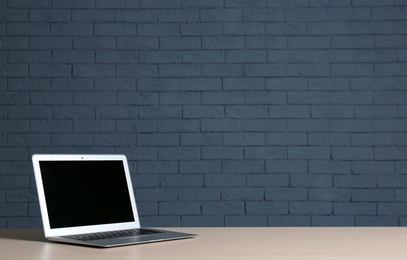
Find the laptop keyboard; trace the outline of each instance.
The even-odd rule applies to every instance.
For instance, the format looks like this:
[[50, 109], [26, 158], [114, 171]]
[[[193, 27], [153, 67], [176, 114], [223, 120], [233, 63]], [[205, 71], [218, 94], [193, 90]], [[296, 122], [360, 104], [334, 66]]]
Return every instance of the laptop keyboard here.
[[64, 236], [64, 238], [73, 239], [83, 241], [100, 240], [105, 239], [109, 239], [121, 237], [139, 236], [144, 235], [159, 233], [163, 233], [164, 231], [153, 230], [149, 229], [130, 229], [128, 230], [113, 231], [105, 232], [101, 232], [84, 234], [74, 235]]

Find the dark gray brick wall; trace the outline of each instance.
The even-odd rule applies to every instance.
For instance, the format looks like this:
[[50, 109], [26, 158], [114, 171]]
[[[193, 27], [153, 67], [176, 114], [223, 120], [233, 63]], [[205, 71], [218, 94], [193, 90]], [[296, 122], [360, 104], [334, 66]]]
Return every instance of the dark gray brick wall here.
[[401, 0], [294, 0], [81, 0], [0, 0], [0, 227], [32, 227], [41, 225], [30, 157], [34, 153], [125, 153], [129, 158], [142, 224], [149, 226], [406, 226], [407, 220], [407, 3]]

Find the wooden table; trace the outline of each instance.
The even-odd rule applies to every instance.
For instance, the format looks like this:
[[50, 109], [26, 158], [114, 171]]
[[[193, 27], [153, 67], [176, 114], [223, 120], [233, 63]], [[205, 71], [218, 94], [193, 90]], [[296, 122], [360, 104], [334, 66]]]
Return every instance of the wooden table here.
[[332, 259], [378, 259], [383, 260], [400, 259], [407, 260], [407, 227], [327, 227], [323, 228], [311, 227], [302, 228], [286, 227], [281, 228], [269, 227], [267, 228], [171, 228], [171, 230], [198, 234], [198, 237], [189, 239], [103, 249], [48, 242], [45, 240], [41, 229], [0, 229], [0, 259], [8, 260], [27, 259], [33, 260], [37, 259], [46, 260], [54, 259], [61, 260], [75, 260], [90, 259], [94, 260], [115, 259], [125, 260], [164, 259], [184, 260], [199, 259], [211, 260], [220, 259], [236, 260], [241, 259], [275, 259], [279, 260], [290, 259], [310, 259], [314, 260], [321, 259], [327, 260]]

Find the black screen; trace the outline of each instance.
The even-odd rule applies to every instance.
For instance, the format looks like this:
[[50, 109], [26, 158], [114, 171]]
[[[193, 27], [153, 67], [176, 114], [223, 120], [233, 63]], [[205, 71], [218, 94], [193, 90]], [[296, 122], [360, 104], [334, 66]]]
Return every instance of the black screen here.
[[115, 223], [134, 221], [134, 218], [129, 195], [123, 163], [122, 161], [40, 161], [41, 173], [49, 218], [51, 228], [58, 228]]

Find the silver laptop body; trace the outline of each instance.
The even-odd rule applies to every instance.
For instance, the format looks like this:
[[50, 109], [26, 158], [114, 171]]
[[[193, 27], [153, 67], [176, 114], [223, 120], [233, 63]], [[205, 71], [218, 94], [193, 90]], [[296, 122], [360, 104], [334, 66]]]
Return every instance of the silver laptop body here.
[[191, 234], [146, 228], [141, 228], [127, 160], [124, 155], [59, 155], [35, 154], [32, 159], [45, 236], [48, 240], [69, 243], [101, 247], [110, 247], [195, 237]]

